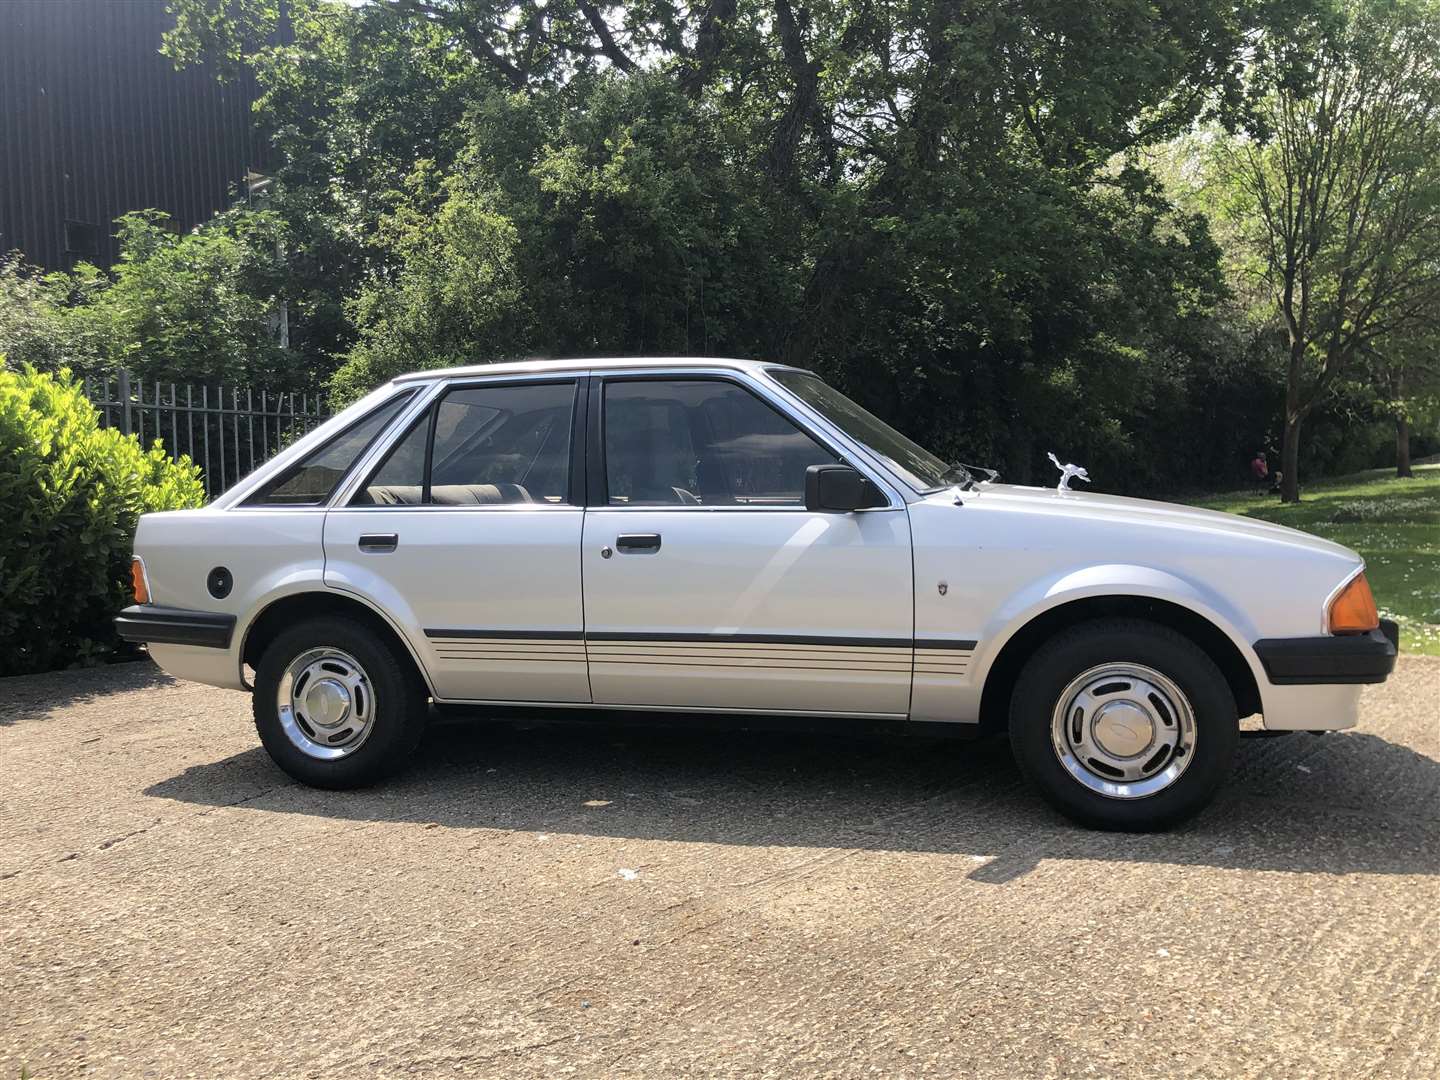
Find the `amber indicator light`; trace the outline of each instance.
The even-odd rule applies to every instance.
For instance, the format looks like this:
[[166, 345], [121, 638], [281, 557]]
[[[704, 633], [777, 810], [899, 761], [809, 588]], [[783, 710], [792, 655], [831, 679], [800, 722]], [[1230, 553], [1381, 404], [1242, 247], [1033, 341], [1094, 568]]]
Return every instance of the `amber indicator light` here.
[[139, 604], [149, 603], [148, 587], [143, 564], [140, 559], [137, 557], [132, 559], [131, 569], [132, 589], [135, 602]]
[[1362, 572], [1346, 585], [1330, 604], [1329, 623], [1331, 633], [1341, 634], [1366, 633], [1377, 628], [1379, 624], [1378, 611], [1366, 575]]

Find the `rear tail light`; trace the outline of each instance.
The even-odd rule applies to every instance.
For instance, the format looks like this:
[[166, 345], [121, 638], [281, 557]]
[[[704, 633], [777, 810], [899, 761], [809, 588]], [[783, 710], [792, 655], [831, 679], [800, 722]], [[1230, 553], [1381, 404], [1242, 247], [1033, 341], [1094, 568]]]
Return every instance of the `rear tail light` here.
[[1332, 600], [1328, 613], [1328, 624], [1331, 634], [1350, 634], [1367, 633], [1379, 627], [1378, 610], [1365, 575], [1363, 571], [1350, 581]]
[[148, 582], [143, 562], [139, 557], [133, 557], [131, 567], [131, 580], [134, 599], [137, 604], [148, 604], [150, 600]]

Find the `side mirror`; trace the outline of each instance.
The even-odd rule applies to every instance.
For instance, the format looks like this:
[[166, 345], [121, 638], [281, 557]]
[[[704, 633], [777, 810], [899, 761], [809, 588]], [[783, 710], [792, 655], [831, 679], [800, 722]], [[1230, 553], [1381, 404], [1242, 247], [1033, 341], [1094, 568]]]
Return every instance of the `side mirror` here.
[[863, 509], [885, 506], [887, 501], [884, 495], [870, 480], [849, 465], [814, 465], [807, 468], [805, 483], [805, 506], [808, 511], [842, 513]]

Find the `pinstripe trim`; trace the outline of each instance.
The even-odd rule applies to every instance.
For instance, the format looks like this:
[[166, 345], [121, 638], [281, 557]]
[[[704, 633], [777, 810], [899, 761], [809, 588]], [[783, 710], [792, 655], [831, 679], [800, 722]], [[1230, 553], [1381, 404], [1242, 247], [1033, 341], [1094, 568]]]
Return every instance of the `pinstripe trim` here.
[[737, 642], [733, 639], [720, 638], [707, 641], [672, 640], [656, 641], [587, 641], [586, 650], [591, 664], [661, 667], [789, 670], [798, 673], [827, 671], [838, 672], [866, 672], [907, 675], [911, 666], [911, 649], [907, 648], [849, 647], [828, 642], [823, 645], [778, 644], [772, 641], [757, 643]]
[[973, 651], [979, 643], [975, 640], [917, 638], [914, 642], [914, 647], [918, 650], [942, 650]]
[[692, 633], [577, 631], [470, 629], [427, 629], [423, 632], [430, 639], [540, 640], [608, 642], [667, 642], [797, 646], [830, 646], [850, 649], [869, 648], [972, 651], [978, 643], [972, 640], [846, 637], [842, 636]]
[[567, 640], [580, 641], [584, 635], [578, 631], [471, 629], [437, 629], [427, 628], [423, 631], [427, 637], [433, 639], [443, 638], [456, 639], [476, 638], [495, 640]]
[[885, 638], [742, 634], [683, 634], [471, 629], [426, 629], [437, 659], [465, 665], [568, 664], [615, 670], [639, 668], [673, 669], [679, 677], [686, 671], [750, 671], [820, 678], [858, 674], [945, 681], [965, 678], [975, 641]]

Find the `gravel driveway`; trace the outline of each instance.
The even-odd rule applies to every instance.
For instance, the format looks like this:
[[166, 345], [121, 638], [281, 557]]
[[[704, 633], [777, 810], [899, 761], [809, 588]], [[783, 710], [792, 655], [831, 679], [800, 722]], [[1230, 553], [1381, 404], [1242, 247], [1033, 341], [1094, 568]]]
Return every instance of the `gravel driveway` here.
[[1094, 834], [1068, 825], [1022, 787], [1005, 745], [477, 722], [435, 724], [410, 772], [375, 791], [327, 794], [291, 784], [258, 748], [245, 695], [175, 682], [145, 664], [0, 682], [0, 1076], [208, 1077], [479, 1076], [1143, 1076], [1425, 1078], [1440, 1072], [1440, 660], [1402, 658], [1396, 677], [1368, 693], [1356, 733], [1244, 741], [1235, 780], [1203, 818], [1174, 834], [1140, 837]]

